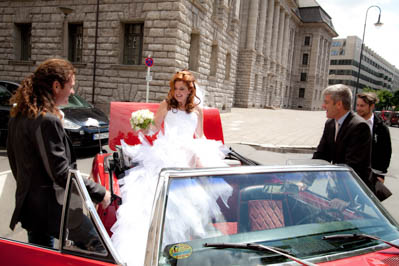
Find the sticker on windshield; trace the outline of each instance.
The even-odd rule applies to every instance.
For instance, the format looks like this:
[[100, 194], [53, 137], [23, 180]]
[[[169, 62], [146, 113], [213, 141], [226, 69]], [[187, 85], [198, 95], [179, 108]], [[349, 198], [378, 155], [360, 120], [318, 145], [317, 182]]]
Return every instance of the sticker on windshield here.
[[180, 244], [176, 244], [171, 247], [169, 251], [170, 256], [176, 259], [183, 259], [188, 257], [191, 256], [192, 252], [192, 247], [187, 244], [182, 243]]

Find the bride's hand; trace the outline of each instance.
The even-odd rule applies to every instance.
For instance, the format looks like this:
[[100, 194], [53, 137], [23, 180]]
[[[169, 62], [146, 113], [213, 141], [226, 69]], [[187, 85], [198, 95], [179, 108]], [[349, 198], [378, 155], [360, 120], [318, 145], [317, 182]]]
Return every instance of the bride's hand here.
[[149, 126], [145, 129], [141, 129], [138, 131], [140, 131], [145, 135], [154, 135], [156, 131], [155, 128], [155, 126], [151, 125]]

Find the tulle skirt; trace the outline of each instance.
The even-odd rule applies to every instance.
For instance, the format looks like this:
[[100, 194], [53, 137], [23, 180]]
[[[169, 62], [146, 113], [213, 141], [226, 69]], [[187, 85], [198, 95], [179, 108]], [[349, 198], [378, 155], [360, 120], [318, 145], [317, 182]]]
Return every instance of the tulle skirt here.
[[[150, 217], [160, 170], [167, 167], [209, 167], [226, 166], [223, 161], [226, 149], [220, 141], [188, 138], [174, 138], [160, 134], [151, 146], [142, 139], [143, 144], [130, 146], [122, 142], [122, 148], [127, 160], [133, 160], [138, 165], [126, 171], [124, 179], [124, 184], [121, 188], [122, 205], [117, 210], [117, 221], [111, 229], [113, 233], [112, 241], [122, 259], [130, 265], [144, 265], [145, 252], [150, 221]], [[168, 244], [186, 240], [187, 231], [199, 237], [204, 235], [203, 229], [209, 222], [210, 217], [216, 217], [221, 214], [215, 200], [220, 197], [227, 206], [227, 198], [232, 194], [232, 188], [222, 180], [213, 181], [210, 185], [207, 180], [195, 180], [189, 179], [169, 189], [172, 190], [179, 190], [179, 193], [171, 193], [168, 199], [167, 213], [164, 227], [168, 229], [163, 232], [163, 246]], [[192, 182], [200, 182], [201, 186], [190, 184]]]

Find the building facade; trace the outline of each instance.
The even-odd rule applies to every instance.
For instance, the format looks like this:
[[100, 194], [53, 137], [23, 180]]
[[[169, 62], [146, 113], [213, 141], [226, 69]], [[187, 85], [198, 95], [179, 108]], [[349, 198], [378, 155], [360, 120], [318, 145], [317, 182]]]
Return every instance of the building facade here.
[[[362, 40], [356, 36], [349, 36], [346, 38], [339, 38], [333, 39], [333, 43], [331, 49], [330, 54], [329, 83], [330, 85], [340, 83], [348, 85], [354, 90], [356, 89], [360, 59]], [[360, 71], [358, 92], [364, 88], [368, 88], [376, 90], [382, 90], [384, 89], [392, 91], [398, 89], [398, 74], [399, 70], [371, 49], [364, 44]]]
[[[68, 58], [77, 67], [76, 92], [107, 111], [110, 101], [145, 101], [147, 97], [147, 80], [151, 79], [148, 96], [150, 102], [163, 100], [169, 88], [168, 82], [173, 73], [182, 69], [192, 70], [204, 92], [206, 105], [228, 111], [233, 107], [281, 107], [313, 110], [321, 107], [320, 91], [327, 85], [327, 73], [331, 41], [336, 35], [328, 14], [313, 0], [173, 0], [166, 1], [158, 0], [67, 0], [18, 0], [14, 1], [0, 1], [0, 79], [19, 82], [36, 68], [39, 63], [50, 57]], [[152, 57], [154, 64], [150, 70], [151, 78], [147, 79], [148, 69], [145, 64], [146, 57]]]

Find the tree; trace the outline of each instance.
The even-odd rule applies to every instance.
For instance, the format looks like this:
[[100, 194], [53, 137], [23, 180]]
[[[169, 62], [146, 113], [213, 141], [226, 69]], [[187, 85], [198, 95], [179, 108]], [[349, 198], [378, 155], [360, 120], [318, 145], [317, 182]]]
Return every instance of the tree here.
[[393, 95], [390, 91], [385, 89], [383, 90], [375, 90], [368, 88], [363, 89], [364, 92], [375, 92], [378, 98], [378, 103], [375, 105], [375, 109], [378, 110], [383, 110], [390, 109], [391, 106], [396, 104], [393, 103]]
[[391, 100], [392, 106], [395, 106], [395, 110], [398, 111], [399, 111], [399, 90], [396, 90], [393, 95], [392, 99]]

